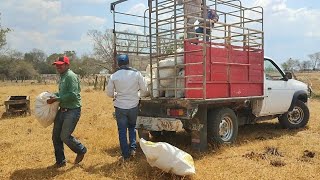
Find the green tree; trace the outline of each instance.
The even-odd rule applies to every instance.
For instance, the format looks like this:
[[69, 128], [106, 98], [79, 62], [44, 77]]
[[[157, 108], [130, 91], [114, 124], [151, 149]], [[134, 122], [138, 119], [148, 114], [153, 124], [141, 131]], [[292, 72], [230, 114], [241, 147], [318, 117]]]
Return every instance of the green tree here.
[[6, 34], [12, 30], [8, 28], [0, 28], [0, 49], [1, 51], [3, 47], [7, 44], [6, 39]]
[[90, 75], [99, 73], [103, 68], [104, 67], [100, 66], [100, 62], [94, 58], [87, 55], [85, 55], [81, 57], [80, 60], [75, 62], [76, 63], [71, 64], [71, 68], [73, 69], [75, 73], [79, 74], [81, 78], [85, 77]]
[[3, 81], [9, 77], [8, 74], [9, 76], [9, 66], [11, 62], [10, 61], [8, 57], [4, 55], [1, 55], [0, 58], [0, 77], [2, 81]]
[[9, 69], [8, 75], [11, 80], [22, 80], [22, 81], [27, 79], [31, 79], [37, 75], [38, 74], [31, 63], [21, 60], [14, 60], [9, 66], [10, 71]]
[[44, 53], [45, 52], [39, 49], [33, 49], [31, 52], [27, 53], [25, 53], [24, 58], [24, 60], [28, 61], [29, 62], [30, 62], [35, 65], [40, 62], [45, 62], [47, 57], [48, 56]]

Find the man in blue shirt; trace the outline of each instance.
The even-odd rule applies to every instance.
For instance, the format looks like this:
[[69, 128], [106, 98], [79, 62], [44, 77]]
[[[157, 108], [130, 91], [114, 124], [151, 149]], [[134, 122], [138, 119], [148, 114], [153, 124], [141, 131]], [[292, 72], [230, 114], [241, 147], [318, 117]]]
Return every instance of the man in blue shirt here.
[[[206, 24], [204, 22], [204, 20], [198, 20], [199, 22], [199, 26], [196, 30], [196, 33], [203, 33], [205, 32], [206, 34], [206, 41], [209, 41], [209, 38], [211, 34], [211, 27], [213, 27], [215, 22], [218, 22], [219, 18], [219, 17], [216, 12], [215, 10], [211, 9], [208, 7], [207, 8], [207, 15]], [[205, 26], [206, 25], [206, 28], [204, 28], [204, 24]], [[198, 34], [196, 35], [198, 38]]]

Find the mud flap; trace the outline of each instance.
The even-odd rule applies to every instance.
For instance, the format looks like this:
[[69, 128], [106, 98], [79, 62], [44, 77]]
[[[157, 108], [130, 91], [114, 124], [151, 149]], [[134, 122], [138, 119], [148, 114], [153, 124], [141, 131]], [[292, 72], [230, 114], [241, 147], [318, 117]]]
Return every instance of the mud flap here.
[[191, 127], [190, 129], [192, 130], [191, 135], [191, 145], [194, 150], [202, 152], [207, 150], [207, 107], [206, 105], [202, 105], [201, 107], [200, 105], [197, 113], [191, 121]]

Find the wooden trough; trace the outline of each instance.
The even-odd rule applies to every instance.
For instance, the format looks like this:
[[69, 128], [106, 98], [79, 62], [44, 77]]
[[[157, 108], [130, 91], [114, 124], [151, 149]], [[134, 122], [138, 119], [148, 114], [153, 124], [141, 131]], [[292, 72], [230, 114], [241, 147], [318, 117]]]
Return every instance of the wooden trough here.
[[4, 103], [6, 110], [6, 115], [11, 116], [9, 115], [20, 114], [25, 114], [26, 116], [27, 112], [30, 116], [31, 115], [30, 104], [30, 97], [28, 96], [9, 96], [5, 102]]

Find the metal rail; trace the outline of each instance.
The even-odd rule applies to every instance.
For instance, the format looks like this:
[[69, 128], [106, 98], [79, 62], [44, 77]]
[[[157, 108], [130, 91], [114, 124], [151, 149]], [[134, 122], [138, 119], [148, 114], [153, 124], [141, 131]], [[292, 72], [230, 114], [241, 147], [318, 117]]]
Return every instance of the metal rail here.
[[[184, 5], [178, 5], [176, 0], [148, 0], [148, 8], [140, 14], [131, 14], [127, 12], [116, 11], [116, 6], [123, 2], [123, 4], [128, 0], [119, 0], [112, 3], [110, 8], [113, 13], [114, 25], [114, 59], [117, 53], [125, 53], [143, 57], [149, 56], [148, 63], [150, 67], [151, 89], [151, 95], [154, 99], [153, 91], [171, 90], [175, 90], [175, 98], [177, 95], [177, 91], [192, 89], [196, 89], [202, 92], [204, 101], [206, 100], [207, 70], [206, 72], [208, 58], [212, 58], [211, 51], [207, 52], [207, 47], [231, 48], [245, 51], [248, 53], [262, 51], [264, 47], [263, 18], [263, 11], [262, 7], [254, 7], [248, 8], [243, 6], [240, 0], [205, 0], [198, 11], [186, 13], [186, 6], [193, 4], [191, 0], [184, 1]], [[207, 23], [197, 24], [188, 23], [188, 19], [193, 18], [203, 22], [207, 22], [207, 5], [218, 13], [220, 19], [212, 27], [208, 27]], [[178, 87], [178, 81], [182, 80], [187, 81], [191, 78], [201, 79], [202, 87], [198, 88], [185, 88]], [[182, 77], [178, 76], [181, 70], [193, 66], [202, 66], [203, 72], [199, 74], [186, 75]], [[178, 58], [185, 56], [199, 54], [202, 58], [202, 62], [183, 63], [178, 63]], [[178, 52], [176, 50], [184, 47], [184, 43], [191, 43], [195, 41], [200, 42], [198, 49]], [[230, 71], [230, 66], [249, 66], [249, 63], [234, 63], [230, 61], [230, 56], [228, 53], [228, 61], [224, 63]], [[174, 70], [175, 75], [168, 77], [160, 77], [159, 70], [167, 70]], [[169, 58], [173, 59], [173, 65], [160, 67], [159, 62]], [[172, 80], [174, 83], [173, 87], [160, 87], [161, 81]], [[204, 32], [199, 34], [193, 30], [198, 27], [205, 29], [211, 29], [211, 33]], [[219, 64], [219, 62], [213, 62], [209, 59], [210, 65]], [[159, 87], [153, 87], [154, 83], [158, 84]], [[209, 42], [205, 43], [207, 37], [209, 38]]]

